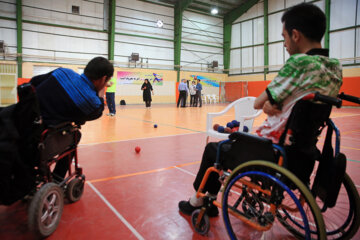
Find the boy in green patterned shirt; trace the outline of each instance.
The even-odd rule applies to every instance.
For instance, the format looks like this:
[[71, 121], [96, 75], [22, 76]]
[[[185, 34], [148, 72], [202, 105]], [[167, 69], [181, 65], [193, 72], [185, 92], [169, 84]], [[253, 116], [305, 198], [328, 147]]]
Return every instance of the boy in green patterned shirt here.
[[[292, 108], [297, 100], [310, 93], [316, 91], [322, 94], [335, 97], [338, 93], [342, 82], [342, 73], [341, 66], [338, 60], [328, 58], [328, 50], [321, 47], [321, 40], [325, 32], [326, 24], [326, 18], [324, 14], [317, 6], [307, 3], [303, 3], [292, 7], [286, 11], [282, 17], [283, 29], [282, 34], [284, 38], [284, 45], [290, 56], [290, 57], [272, 82], [268, 85], [266, 89], [255, 101], [254, 108], [263, 110], [268, 116], [264, 123], [257, 131], [258, 135], [273, 140], [276, 144], [283, 131]], [[196, 192], [197, 191], [205, 173], [208, 168], [213, 166], [216, 159], [217, 143], [209, 143], [205, 149], [200, 167], [193, 185]], [[190, 215], [195, 210], [201, 208], [204, 199], [197, 198], [196, 193], [187, 201], [179, 201], [179, 209], [182, 213]], [[216, 196], [221, 186], [218, 175], [213, 173], [209, 177], [203, 191]], [[233, 147], [227, 150], [221, 152], [221, 164], [224, 169], [231, 169], [232, 163], [236, 159], [237, 151]], [[207, 213], [210, 217], [218, 215], [218, 210], [215, 206], [211, 206]]]

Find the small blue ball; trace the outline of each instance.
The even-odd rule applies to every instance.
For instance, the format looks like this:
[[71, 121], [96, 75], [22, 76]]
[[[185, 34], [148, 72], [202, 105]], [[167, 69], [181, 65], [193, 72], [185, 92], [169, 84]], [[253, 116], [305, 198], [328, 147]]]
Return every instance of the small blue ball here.
[[248, 132], [249, 130], [247, 126], [244, 126], [243, 128], [243, 132]]
[[233, 120], [232, 123], [234, 126], [235, 127], [239, 127], [240, 123], [239, 121], [235, 120]]
[[232, 129], [234, 126], [235, 125], [231, 122], [228, 122], [226, 126]]
[[223, 126], [219, 126], [218, 128], [218, 132], [223, 133], [224, 133], [224, 127]]
[[154, 124], [154, 128], [157, 128], [158, 127], [157, 124]]

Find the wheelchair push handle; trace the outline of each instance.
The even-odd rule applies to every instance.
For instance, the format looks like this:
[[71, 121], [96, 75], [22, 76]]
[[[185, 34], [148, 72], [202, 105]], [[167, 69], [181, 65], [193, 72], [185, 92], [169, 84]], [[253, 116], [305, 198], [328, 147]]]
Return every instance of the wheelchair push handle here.
[[359, 104], [360, 104], [360, 98], [358, 97], [353, 96], [345, 94], [343, 91], [342, 93], [338, 95], [339, 98], [344, 100]]
[[304, 97], [303, 96], [303, 100], [311, 100], [318, 101], [335, 106], [338, 108], [340, 108], [342, 105], [342, 100], [337, 98], [332, 97], [323, 95], [317, 92], [316, 93], [312, 93]]

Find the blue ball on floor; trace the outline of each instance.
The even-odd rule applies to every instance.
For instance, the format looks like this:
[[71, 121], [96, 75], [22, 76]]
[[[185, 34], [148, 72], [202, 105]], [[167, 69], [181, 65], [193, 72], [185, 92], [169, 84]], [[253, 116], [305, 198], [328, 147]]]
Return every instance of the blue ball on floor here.
[[249, 130], [247, 126], [244, 126], [243, 128], [243, 132], [248, 132]]
[[154, 128], [157, 128], [159, 126], [156, 124], [154, 124]]
[[218, 132], [223, 133], [224, 133], [225, 129], [223, 126], [219, 126], [218, 128]]

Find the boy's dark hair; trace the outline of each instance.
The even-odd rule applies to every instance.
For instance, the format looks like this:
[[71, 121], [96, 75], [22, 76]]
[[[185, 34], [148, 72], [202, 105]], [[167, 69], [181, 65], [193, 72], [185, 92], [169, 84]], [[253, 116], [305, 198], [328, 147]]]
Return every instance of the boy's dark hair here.
[[320, 8], [315, 5], [308, 3], [301, 3], [290, 8], [282, 15], [281, 21], [285, 24], [285, 28], [289, 35], [292, 36], [292, 30], [295, 29], [299, 31], [304, 34], [304, 36], [313, 41], [320, 42], [325, 32], [326, 28], [326, 17]]
[[95, 57], [88, 63], [84, 70], [84, 73], [86, 77], [87, 77], [91, 80], [96, 80], [105, 76], [109, 79], [113, 76], [114, 70], [113, 64], [109, 62], [106, 58], [102, 57]]

